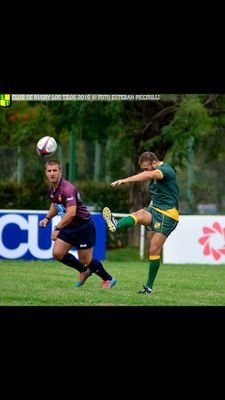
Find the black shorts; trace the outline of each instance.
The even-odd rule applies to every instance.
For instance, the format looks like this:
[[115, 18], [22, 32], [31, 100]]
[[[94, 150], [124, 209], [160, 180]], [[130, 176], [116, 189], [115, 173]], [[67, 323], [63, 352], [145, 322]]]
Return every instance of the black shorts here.
[[75, 226], [69, 226], [61, 229], [59, 233], [58, 238], [72, 245], [77, 249], [81, 250], [82, 249], [86, 249], [94, 247], [96, 242], [96, 229], [95, 224], [92, 218], [91, 219], [81, 225]]

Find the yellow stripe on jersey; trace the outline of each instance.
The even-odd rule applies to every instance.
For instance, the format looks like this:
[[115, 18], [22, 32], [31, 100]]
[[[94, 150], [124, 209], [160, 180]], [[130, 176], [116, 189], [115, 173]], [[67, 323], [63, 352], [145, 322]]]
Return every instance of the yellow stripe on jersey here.
[[163, 210], [155, 207], [151, 207], [154, 209], [162, 214], [163, 214], [171, 218], [177, 220], [175, 221], [179, 221], [179, 213], [177, 209], [175, 208], [170, 209], [166, 210]]
[[162, 179], [164, 176], [161, 170], [157, 169], [155, 171], [159, 172]]

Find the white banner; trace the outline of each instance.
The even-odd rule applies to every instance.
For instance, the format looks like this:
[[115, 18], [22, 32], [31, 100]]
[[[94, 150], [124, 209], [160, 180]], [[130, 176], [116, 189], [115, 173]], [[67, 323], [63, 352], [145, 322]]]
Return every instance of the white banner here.
[[165, 242], [163, 250], [163, 263], [184, 264], [225, 264], [225, 216], [216, 215], [210, 216], [205, 215], [197, 216], [188, 216], [180, 216], [180, 218], [178, 225]]

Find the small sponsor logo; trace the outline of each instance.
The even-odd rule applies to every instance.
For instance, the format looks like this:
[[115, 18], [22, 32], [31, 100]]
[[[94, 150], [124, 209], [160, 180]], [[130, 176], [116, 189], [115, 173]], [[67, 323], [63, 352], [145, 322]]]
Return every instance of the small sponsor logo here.
[[218, 222], [214, 222], [212, 226], [204, 226], [203, 229], [203, 236], [202, 236], [198, 239], [199, 245], [200, 243], [203, 247], [203, 253], [206, 257], [207, 256], [211, 255], [215, 260], [219, 260], [221, 257], [225, 255], [225, 227], [220, 225]]
[[83, 247], [87, 247], [87, 244], [80, 244], [80, 248]]
[[0, 94], [0, 107], [10, 107], [11, 105], [11, 95], [9, 94]]
[[72, 197], [70, 197], [66, 199], [67, 201], [72, 200], [74, 199], [73, 195]]

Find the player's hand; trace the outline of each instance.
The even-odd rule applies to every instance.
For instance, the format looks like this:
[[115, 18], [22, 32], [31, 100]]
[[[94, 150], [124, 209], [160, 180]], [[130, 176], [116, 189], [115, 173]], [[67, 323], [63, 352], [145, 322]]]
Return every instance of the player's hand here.
[[51, 234], [51, 238], [54, 242], [56, 240], [58, 236], [60, 231], [58, 230], [53, 230]]
[[114, 186], [112, 187], [117, 186], [123, 184], [128, 183], [128, 178], [124, 178], [126, 179], [120, 179], [111, 183], [111, 186]]
[[47, 218], [42, 219], [39, 223], [39, 226], [45, 228], [47, 225], [49, 221]]

